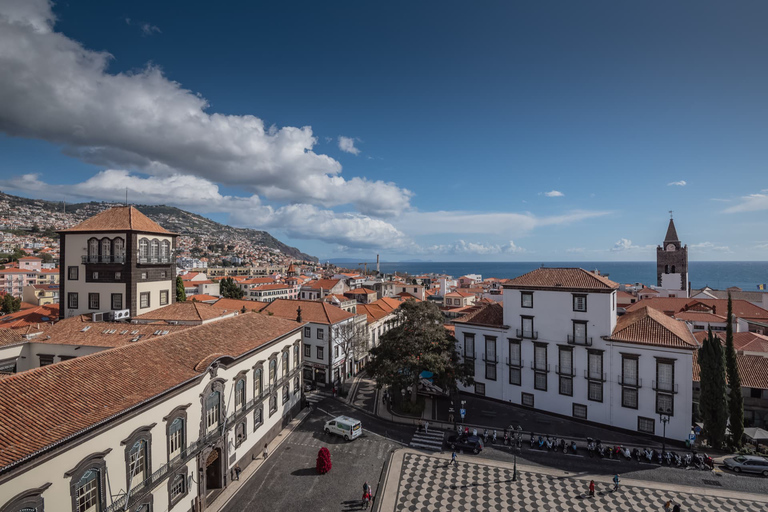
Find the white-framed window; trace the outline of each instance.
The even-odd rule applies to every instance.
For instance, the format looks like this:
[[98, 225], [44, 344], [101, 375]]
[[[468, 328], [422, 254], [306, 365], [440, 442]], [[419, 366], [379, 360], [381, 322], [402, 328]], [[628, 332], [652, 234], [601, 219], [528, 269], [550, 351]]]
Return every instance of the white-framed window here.
[[97, 512], [101, 510], [100, 495], [100, 477], [98, 469], [89, 469], [76, 484], [75, 495], [75, 508], [76, 512]]
[[89, 309], [94, 309], [98, 310], [100, 306], [100, 298], [99, 293], [90, 293], [88, 294], [89, 302]]
[[304, 357], [307, 358], [311, 357], [311, 345], [307, 344], [304, 344]]
[[521, 346], [519, 341], [515, 340], [509, 340], [509, 365], [514, 366], [520, 367], [522, 365], [521, 356]]
[[169, 291], [167, 290], [161, 290], [160, 293], [160, 305], [167, 305], [169, 301]]
[[180, 454], [185, 445], [184, 434], [184, 418], [175, 418], [169, 428], [168, 434], [169, 438], [169, 459], [173, 459]]
[[521, 292], [521, 307], [524, 308], [532, 308], [533, 306], [533, 293], [531, 292]]
[[141, 438], [134, 443], [129, 453], [129, 463], [128, 465], [130, 481], [130, 488], [135, 488], [143, 482], [147, 476], [147, 441]]
[[121, 238], [116, 238], [114, 241], [114, 251], [115, 261], [120, 262], [124, 261], [125, 255], [125, 241]]
[[594, 401], [603, 402], [603, 386], [602, 382], [592, 381], [588, 381], [588, 398], [590, 401]]
[[287, 385], [283, 387], [283, 391], [282, 402], [284, 404], [289, 401], [290, 393], [290, 387], [291, 386]]
[[275, 385], [276, 381], [276, 361], [277, 360], [273, 359], [269, 361], [269, 386], [271, 387]]
[[139, 242], [139, 259], [142, 260], [146, 260], [148, 257], [149, 247], [149, 243], [147, 239], [146, 238], [142, 238]]
[[255, 408], [253, 415], [254, 427], [254, 432], [258, 427], [263, 424], [263, 404], [262, 404]]
[[299, 356], [299, 347], [298, 345], [294, 345], [293, 349], [294, 363], [294, 368], [298, 368], [299, 364], [300, 357]]
[[235, 389], [235, 410], [240, 410], [244, 408], [246, 403], [246, 396], [245, 385], [246, 387], [245, 379], [240, 379], [236, 382]]
[[573, 311], [580, 312], [587, 312], [587, 295], [573, 295]]
[[141, 292], [140, 295], [140, 308], [149, 308], [150, 306], [150, 292]]
[[162, 242], [161, 247], [161, 255], [160, 253], [161, 259], [165, 262], [166, 262], [170, 260], [170, 242], [166, 240]]
[[282, 353], [282, 377], [286, 377], [288, 375], [289, 371], [289, 355], [287, 351]]
[[547, 371], [547, 346], [543, 344], [536, 344], [534, 347], [534, 367], [536, 371]]
[[638, 431], [643, 433], [654, 434], [655, 432], [655, 420], [651, 418], [642, 417], [638, 417]]
[[101, 239], [101, 253], [102, 261], [107, 262], [111, 261], [111, 240], [107, 238]]
[[261, 368], [254, 369], [254, 398], [257, 399], [261, 397], [263, 390], [262, 376], [262, 372]]
[[534, 407], [534, 395], [529, 393], [521, 393], [521, 403], [522, 405], [530, 407]]
[[220, 393], [217, 391], [212, 391], [206, 399], [206, 432], [211, 432], [217, 429], [219, 425], [220, 409]]
[[622, 406], [627, 408], [638, 409], [638, 389], [629, 387], [622, 387]]
[[99, 241], [96, 239], [90, 239], [89, 242], [89, 258], [88, 258], [90, 262], [98, 262], [99, 252]]
[[316, 335], [317, 339], [321, 340], [324, 339], [324, 333], [323, 329], [319, 328], [318, 328], [316, 332]]
[[159, 259], [159, 241], [157, 240], [152, 240], [150, 246], [150, 254], [151, 260], [156, 263]]
[[68, 308], [71, 309], [77, 309], [78, 307], [78, 293], [76, 292], [68, 292], [67, 294], [67, 298]]
[[542, 373], [536, 372], [534, 375], [534, 389], [546, 391], [547, 389], [547, 373]]
[[112, 310], [118, 310], [122, 309], [122, 294], [120, 293], [115, 293], [111, 294], [111, 302]]
[[466, 333], [464, 335], [464, 359], [473, 359], [476, 357], [475, 352], [475, 338], [474, 334]]
[[603, 380], [603, 356], [602, 352], [596, 351], [590, 351], [588, 355], [588, 378], [595, 380]]
[[583, 419], [587, 419], [587, 406], [582, 404], [575, 404], [575, 402], [572, 406], [572, 413], [573, 417]]
[[170, 487], [170, 498], [171, 502], [174, 502], [180, 498], [185, 494], [186, 490], [186, 477], [182, 474], [178, 474], [173, 480]]

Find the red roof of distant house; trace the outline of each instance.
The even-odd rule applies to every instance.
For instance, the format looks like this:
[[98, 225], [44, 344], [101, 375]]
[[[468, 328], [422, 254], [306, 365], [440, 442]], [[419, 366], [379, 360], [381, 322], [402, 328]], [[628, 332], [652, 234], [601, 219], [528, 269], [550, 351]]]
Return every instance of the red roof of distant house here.
[[470, 307], [468, 307], [465, 315], [453, 321], [459, 323], [503, 328], [503, 304], [492, 302], [484, 302]]
[[59, 316], [59, 304], [49, 304], [20, 310], [14, 313], [8, 314], [0, 317], [0, 327], [15, 329], [23, 328], [32, 325], [54, 321], [57, 321]]
[[285, 299], [277, 299], [261, 309], [261, 313], [271, 313], [278, 317], [296, 320], [299, 306], [301, 310], [302, 321], [326, 324], [334, 324], [346, 320], [355, 316], [355, 315], [322, 301], [291, 300]]
[[133, 206], [117, 206], [103, 211], [87, 219], [73, 227], [62, 231], [64, 233], [68, 233], [98, 231], [135, 231], [171, 235], [176, 235], [168, 231], [155, 222], [150, 219]]
[[[685, 311], [709, 311], [718, 315], [727, 315], [727, 299], [700, 299], [665, 297], [654, 297], [641, 300], [627, 307], [627, 312], [646, 306], [662, 311], [666, 314], [670, 315]], [[733, 315], [738, 318], [760, 322], [768, 322], [768, 311], [745, 300], [732, 300], [733, 311]]]
[[321, 279], [319, 280], [311, 281], [303, 285], [303, 288], [307, 289], [318, 290], [322, 289], [325, 290], [330, 290], [335, 286], [339, 284], [340, 280], [336, 279]]
[[[753, 355], [736, 354], [737, 366], [742, 388], [747, 388], [768, 389], [768, 357]], [[700, 382], [700, 367], [698, 363], [698, 351], [693, 351], [693, 382]]]
[[659, 311], [649, 307], [642, 307], [620, 317], [609, 339], [616, 341], [636, 344], [662, 346], [677, 348], [695, 349], [699, 346], [694, 336], [688, 329], [684, 322], [673, 319]]
[[419, 298], [409, 293], [405, 292], [401, 292], [397, 294], [396, 295], [404, 299], [410, 299], [415, 300], [419, 302], [422, 300]]
[[31, 256], [28, 256], [20, 258], [19, 257], [19, 261], [26, 261], [31, 260], [42, 261], [42, 258]]
[[618, 288], [618, 284], [605, 277], [580, 268], [554, 268], [542, 267], [510, 280], [502, 286], [515, 289], [524, 288], [563, 289], [570, 289], [594, 291], [610, 291]]
[[[744, 352], [763, 353], [768, 356], [768, 336], [763, 335], [751, 332], [733, 332], [734, 349], [738, 352]], [[702, 343], [709, 333], [705, 331], [700, 331], [693, 334], [699, 343]], [[719, 338], [724, 346], [725, 344], [726, 333], [722, 331], [713, 331], [713, 334]]]
[[196, 295], [186, 296], [187, 301], [207, 302], [216, 301], [220, 298], [206, 294], [194, 294]]

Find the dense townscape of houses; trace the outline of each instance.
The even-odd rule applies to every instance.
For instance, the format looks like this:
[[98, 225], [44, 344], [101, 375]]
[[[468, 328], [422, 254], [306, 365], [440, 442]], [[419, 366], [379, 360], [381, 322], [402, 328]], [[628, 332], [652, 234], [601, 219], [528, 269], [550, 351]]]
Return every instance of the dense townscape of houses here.
[[[619, 284], [592, 270], [544, 267], [510, 279], [437, 275], [397, 276], [282, 260], [251, 266], [215, 266], [187, 255], [182, 239], [128, 205], [101, 211], [74, 225], [58, 225], [58, 267], [46, 268], [41, 257], [22, 257], [0, 270], [0, 292], [22, 299], [21, 310], [0, 317], [0, 405], [5, 415], [0, 427], [0, 510], [45, 510], [99, 511], [202, 510], [229, 484], [234, 465], [245, 465], [298, 413], [305, 384], [334, 387], [362, 370], [381, 338], [398, 323], [398, 308], [406, 301], [431, 301], [443, 311], [446, 328], [454, 332], [461, 357], [474, 366], [474, 384], [464, 392], [593, 424], [659, 437], [663, 422], [668, 437], [685, 440], [691, 429], [699, 391], [697, 351], [708, 328], [720, 334], [725, 330], [728, 292], [733, 300], [733, 328], [748, 425], [768, 425], [768, 305], [765, 294], [737, 290], [689, 289], [687, 247], [680, 242], [672, 220], [657, 253], [657, 284]], [[222, 297], [223, 279], [231, 280], [242, 293], [242, 299]], [[181, 279], [187, 300], [177, 301], [177, 277]]]

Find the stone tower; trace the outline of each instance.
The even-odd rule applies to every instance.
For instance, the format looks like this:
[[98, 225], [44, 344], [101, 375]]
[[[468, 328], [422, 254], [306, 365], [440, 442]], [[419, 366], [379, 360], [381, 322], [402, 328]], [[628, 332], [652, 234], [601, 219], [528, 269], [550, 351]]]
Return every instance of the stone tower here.
[[666, 296], [688, 297], [688, 247], [682, 245], [677, 234], [673, 219], [670, 219], [665, 238], [663, 244], [657, 247], [657, 287], [667, 292]]

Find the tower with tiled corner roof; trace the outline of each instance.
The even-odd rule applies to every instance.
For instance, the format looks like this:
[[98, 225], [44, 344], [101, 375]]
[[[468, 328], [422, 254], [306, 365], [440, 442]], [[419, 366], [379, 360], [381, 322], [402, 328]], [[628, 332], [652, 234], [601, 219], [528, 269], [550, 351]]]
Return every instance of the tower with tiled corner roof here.
[[663, 296], [676, 297], [689, 297], [688, 257], [688, 247], [683, 245], [679, 239], [673, 219], [671, 217], [663, 244], [657, 247], [657, 287]]
[[175, 302], [175, 278], [176, 270], [174, 254], [177, 234], [169, 232], [143, 214], [133, 206], [111, 208], [101, 212], [73, 227], [59, 232], [61, 257], [60, 266], [60, 319], [83, 314], [95, 314], [94, 318], [103, 320], [124, 319], [142, 314]]

